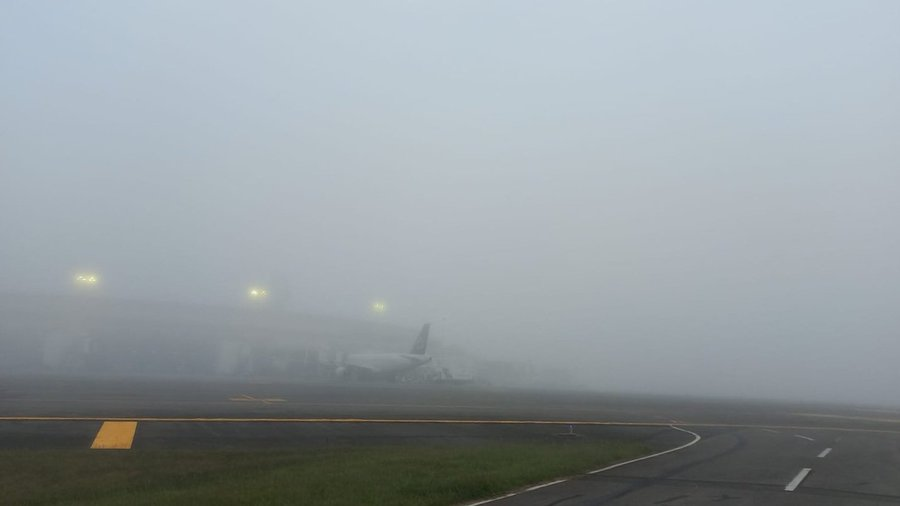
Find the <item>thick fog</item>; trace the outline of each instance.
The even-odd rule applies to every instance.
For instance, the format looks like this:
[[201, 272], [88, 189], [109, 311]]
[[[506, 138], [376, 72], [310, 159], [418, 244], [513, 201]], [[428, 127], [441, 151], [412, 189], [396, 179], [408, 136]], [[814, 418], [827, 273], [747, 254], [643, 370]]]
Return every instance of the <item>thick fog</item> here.
[[[605, 2], [4, 2], [0, 16], [0, 293], [70, 293], [73, 272], [96, 272], [104, 297], [224, 305], [241, 304], [250, 285], [269, 286], [288, 311], [385, 321], [410, 329], [431, 321], [435, 338], [481, 356], [570, 369], [580, 385], [604, 390], [900, 403], [900, 90], [900, 3], [892, 1], [714, 2]], [[370, 314], [373, 301], [385, 302], [383, 314]]]

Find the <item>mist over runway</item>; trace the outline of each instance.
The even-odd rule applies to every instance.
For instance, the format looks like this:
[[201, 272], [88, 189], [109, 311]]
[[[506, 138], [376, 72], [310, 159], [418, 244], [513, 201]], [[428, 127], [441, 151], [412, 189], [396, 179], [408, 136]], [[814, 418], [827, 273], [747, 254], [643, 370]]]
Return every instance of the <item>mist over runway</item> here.
[[316, 382], [238, 379], [157, 378], [85, 376], [78, 377], [29, 375], [4, 377], [0, 383], [0, 411], [4, 417], [145, 418], [207, 418], [314, 419], [319, 418], [393, 420], [528, 421], [646, 424], [741, 424], [775, 426], [846, 427], [851, 426], [900, 431], [900, 409], [789, 402], [713, 399], [696, 396], [657, 396], [570, 390], [542, 390], [518, 388], [494, 388], [470, 385], [440, 385], [346, 381]]
[[[34, 293], [218, 307], [251, 306], [415, 329], [433, 322], [436, 339], [479, 357], [564, 370], [579, 382], [617, 391], [897, 403], [900, 307], [900, 170], [898, 72], [900, 4], [892, 1], [630, 2], [302, 2], [274, 0], [263, 5], [201, 0], [185, 3], [106, 2], [95, 11], [78, 3], [4, 2], [1, 8], [0, 136], [0, 293]], [[247, 351], [239, 341], [206, 355], [196, 348], [180, 350], [186, 359], [173, 373], [243, 370]], [[40, 360], [53, 368], [83, 359], [67, 352], [71, 338], [83, 349], [108, 339], [79, 329], [81, 313], [74, 312]], [[192, 348], [184, 337], [250, 334], [263, 325], [282, 326], [245, 313], [211, 318], [221, 331], [163, 333], [173, 347]], [[152, 336], [137, 361], [110, 365], [149, 372], [158, 325], [133, 327]], [[305, 366], [331, 353], [311, 342], [296, 351]], [[360, 333], [331, 333], [352, 340]]]
[[715, 504], [727, 499], [739, 504], [900, 504], [900, 480], [883, 466], [900, 466], [900, 410], [870, 406], [850, 406], [562, 391], [377, 383], [278, 382], [269, 380], [220, 380], [39, 376], [4, 376], [0, 380], [0, 449], [119, 448], [124, 452], [145, 449], [275, 449], [356, 445], [462, 445], [525, 441], [554, 441], [571, 445], [584, 438], [605, 440], [624, 439], [641, 441], [655, 452], [670, 452], [633, 463], [565, 479], [546, 486], [534, 486], [498, 501], [497, 505], [596, 504]]
[[[511, 439], [636, 438], [664, 455], [504, 498], [511, 505], [849, 504], [897, 502], [900, 495], [900, 233], [900, 2], [893, 0], [550, 2], [533, 0], [336, 2], [203, 0], [96, 2], [0, 2], [0, 448], [162, 449], [415, 443], [464, 444]], [[365, 377], [393, 379], [397, 384], [341, 382]]]

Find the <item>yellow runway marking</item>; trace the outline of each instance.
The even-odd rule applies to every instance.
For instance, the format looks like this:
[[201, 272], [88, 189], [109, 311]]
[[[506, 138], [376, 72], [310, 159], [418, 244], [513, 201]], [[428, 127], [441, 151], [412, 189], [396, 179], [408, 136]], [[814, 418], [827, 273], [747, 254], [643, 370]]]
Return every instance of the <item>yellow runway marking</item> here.
[[[90, 421], [123, 422], [135, 424], [139, 422], [156, 422], [165, 423], [186, 422], [209, 423], [305, 423], [402, 424], [469, 424], [492, 425], [572, 425], [595, 426], [644, 427], [669, 427], [671, 423], [663, 422], [579, 420], [513, 420], [491, 419], [418, 419], [330, 418], [295, 418], [201, 417], [129, 417], [57, 416], [0, 416], [0, 422], [86, 422]], [[900, 434], [900, 429], [884, 429], [831, 426], [809, 426], [696, 422], [683, 421], [678, 424], [685, 427], [712, 428], [806, 430], [836, 431], [854, 433], [875, 433]]]
[[92, 449], [129, 449], [131, 448], [137, 425], [137, 421], [104, 421], [91, 446]]

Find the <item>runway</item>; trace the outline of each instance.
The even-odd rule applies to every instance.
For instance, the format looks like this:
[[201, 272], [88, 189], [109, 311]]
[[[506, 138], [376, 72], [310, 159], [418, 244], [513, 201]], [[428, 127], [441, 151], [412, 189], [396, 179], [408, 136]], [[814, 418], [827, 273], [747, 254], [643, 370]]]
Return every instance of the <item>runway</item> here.
[[591, 393], [391, 384], [288, 383], [257, 380], [205, 381], [194, 379], [125, 379], [121, 378], [22, 376], [0, 378], [0, 448], [104, 448], [106, 443], [131, 448], [255, 448], [369, 444], [480, 444], [485, 442], [566, 438], [569, 431], [582, 438], [641, 440], [656, 452], [685, 448], [619, 467], [574, 477], [489, 503], [498, 505], [797, 504], [900, 504], [900, 412], [881, 408], [769, 402], [749, 402]]
[[812, 440], [800, 438], [791, 431], [770, 432], [759, 429], [698, 429], [697, 433], [702, 439], [696, 444], [681, 451], [595, 474], [585, 474], [563, 482], [504, 499], [484, 503], [498, 506], [551, 505], [575, 506], [592, 505], [684, 505], [707, 504], [751, 505], [843, 505], [900, 503], [898, 437], [892, 434], [848, 433], [829, 431], [806, 431], [803, 435]]

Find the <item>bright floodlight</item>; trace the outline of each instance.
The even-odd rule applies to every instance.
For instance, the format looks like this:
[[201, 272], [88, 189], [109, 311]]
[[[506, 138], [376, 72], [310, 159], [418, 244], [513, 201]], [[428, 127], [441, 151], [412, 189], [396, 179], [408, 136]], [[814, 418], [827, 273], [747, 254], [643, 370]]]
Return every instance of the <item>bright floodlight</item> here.
[[371, 308], [372, 312], [380, 314], [380, 313], [384, 313], [386, 309], [386, 305], [385, 302], [381, 301], [376, 301], [372, 303]]
[[94, 286], [98, 283], [99, 279], [97, 275], [92, 273], [79, 273], [75, 275], [74, 280], [75, 284], [79, 286], [89, 287]]
[[252, 287], [248, 289], [248, 298], [255, 300], [261, 300], [266, 298], [268, 294], [267, 290], [263, 288], [259, 287]]

